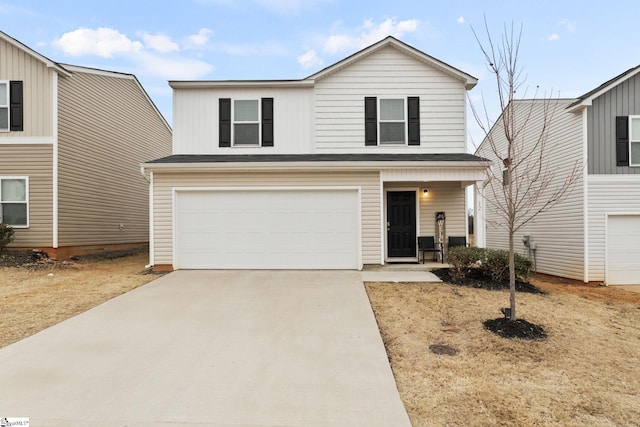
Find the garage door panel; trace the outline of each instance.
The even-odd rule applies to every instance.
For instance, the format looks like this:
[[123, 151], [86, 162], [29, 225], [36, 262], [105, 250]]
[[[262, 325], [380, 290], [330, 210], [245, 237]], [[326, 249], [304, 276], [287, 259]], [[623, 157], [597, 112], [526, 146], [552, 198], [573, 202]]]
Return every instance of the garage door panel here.
[[354, 190], [246, 190], [234, 191], [192, 191], [178, 192], [176, 196], [175, 244], [176, 268], [276, 269], [281, 268], [358, 268], [359, 205], [358, 192]]
[[607, 224], [607, 260], [606, 264], [607, 268], [607, 283], [613, 285], [617, 284], [621, 285], [628, 284], [640, 284], [640, 215], [621, 215], [619, 216], [609, 216]]

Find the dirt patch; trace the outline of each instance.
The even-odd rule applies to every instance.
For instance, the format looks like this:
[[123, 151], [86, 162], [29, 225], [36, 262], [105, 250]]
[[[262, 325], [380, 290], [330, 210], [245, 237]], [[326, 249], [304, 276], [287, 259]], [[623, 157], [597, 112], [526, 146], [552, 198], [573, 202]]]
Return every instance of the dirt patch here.
[[11, 261], [4, 260], [5, 266], [0, 268], [0, 348], [13, 343], [87, 310], [150, 281], [158, 276], [143, 268], [148, 261], [148, 254], [143, 252], [116, 255], [104, 252], [101, 256], [80, 257], [74, 260], [62, 261], [53, 261], [46, 258], [33, 259], [28, 250], [20, 253], [10, 252], [12, 257]]
[[506, 317], [483, 321], [483, 324], [486, 329], [504, 338], [516, 338], [534, 340], [547, 338], [547, 334], [543, 327], [532, 323], [522, 319], [511, 320]]

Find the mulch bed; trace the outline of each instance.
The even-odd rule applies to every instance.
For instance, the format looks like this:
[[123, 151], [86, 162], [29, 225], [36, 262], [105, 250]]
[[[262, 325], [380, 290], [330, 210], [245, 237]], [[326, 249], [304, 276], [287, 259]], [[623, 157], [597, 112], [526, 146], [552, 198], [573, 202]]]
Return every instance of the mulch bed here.
[[547, 332], [540, 326], [529, 322], [523, 319], [517, 319], [513, 321], [507, 318], [497, 318], [483, 322], [484, 328], [504, 338], [517, 338], [533, 340], [547, 339]]
[[145, 247], [144, 248], [131, 249], [115, 251], [106, 251], [72, 257], [68, 260], [57, 261], [49, 258], [46, 252], [35, 250], [7, 250], [0, 254], [0, 267], [18, 267], [34, 269], [78, 262], [87, 261], [92, 261], [111, 260], [139, 254], [148, 251]]
[[[509, 281], [498, 282], [492, 281], [488, 279], [474, 270], [471, 270], [462, 280], [453, 279], [450, 274], [449, 269], [445, 268], [431, 271], [433, 273], [444, 282], [455, 285], [490, 290], [509, 290]], [[528, 282], [523, 282], [519, 280], [516, 280], [516, 291], [520, 292], [538, 294], [545, 294], [545, 292]]]

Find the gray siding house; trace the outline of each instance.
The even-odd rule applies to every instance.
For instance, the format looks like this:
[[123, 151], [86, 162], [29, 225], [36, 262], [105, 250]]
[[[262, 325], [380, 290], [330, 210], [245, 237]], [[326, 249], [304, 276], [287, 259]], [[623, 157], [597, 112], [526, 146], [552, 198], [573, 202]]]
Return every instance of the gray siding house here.
[[474, 87], [477, 79], [390, 36], [302, 80], [202, 81], [170, 81], [174, 96], [174, 124], [173, 155], [144, 163], [152, 197], [150, 209], [152, 226], [150, 263], [157, 268], [188, 269], [223, 268], [286, 269], [361, 269], [363, 265], [418, 261], [417, 236], [436, 236], [436, 213], [446, 213], [446, 231], [437, 238], [446, 242], [447, 236], [467, 236], [466, 187], [483, 178], [484, 162], [466, 151], [466, 91]]
[[[602, 282], [608, 284], [640, 284], [640, 66], [624, 72], [576, 99], [554, 100], [558, 105], [549, 136], [548, 167], [557, 174], [555, 183], [561, 182], [577, 161], [581, 167], [581, 175], [566, 199], [522, 229], [516, 238], [517, 243], [527, 234], [536, 249], [533, 253], [520, 242], [520, 252], [535, 255], [538, 272], [592, 282]], [[491, 208], [490, 199], [492, 195], [479, 184], [476, 197], [477, 239], [478, 245], [506, 249], [507, 235]], [[538, 109], [529, 131], [529, 145], [533, 143], [542, 119], [542, 109]], [[475, 154], [489, 158], [491, 154], [485, 139]], [[518, 100], [515, 105], [522, 104], [528, 106], [519, 110], [523, 112], [533, 103], [543, 103], [539, 100]], [[491, 131], [496, 138], [501, 139], [499, 123]]]
[[151, 157], [167, 155], [171, 153], [171, 130], [134, 75], [61, 64], [52, 61], [0, 31], [0, 221], [11, 225], [16, 233], [12, 248], [37, 248], [47, 251], [51, 256], [60, 257], [101, 250], [146, 245], [149, 239], [148, 210], [148, 184], [141, 175], [139, 164]]

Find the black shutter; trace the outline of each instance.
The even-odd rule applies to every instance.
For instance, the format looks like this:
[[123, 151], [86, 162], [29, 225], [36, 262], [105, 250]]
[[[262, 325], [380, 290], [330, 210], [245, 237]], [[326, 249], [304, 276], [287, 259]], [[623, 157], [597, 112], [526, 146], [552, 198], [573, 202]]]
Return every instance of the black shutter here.
[[629, 131], [628, 116], [616, 116], [616, 154], [617, 166], [629, 166]]
[[262, 104], [261, 108], [262, 110], [262, 147], [270, 147], [274, 146], [274, 142], [273, 135], [274, 137], [273, 118], [273, 98], [262, 98], [261, 102]]
[[219, 147], [231, 147], [231, 99], [227, 98], [220, 98], [219, 101]]
[[365, 97], [365, 146], [377, 146], [377, 97]]
[[419, 97], [408, 97], [407, 101], [408, 119], [408, 145], [420, 145], [420, 124]]
[[10, 131], [23, 131], [23, 81], [10, 81], [10, 86], [9, 90], [10, 94]]

